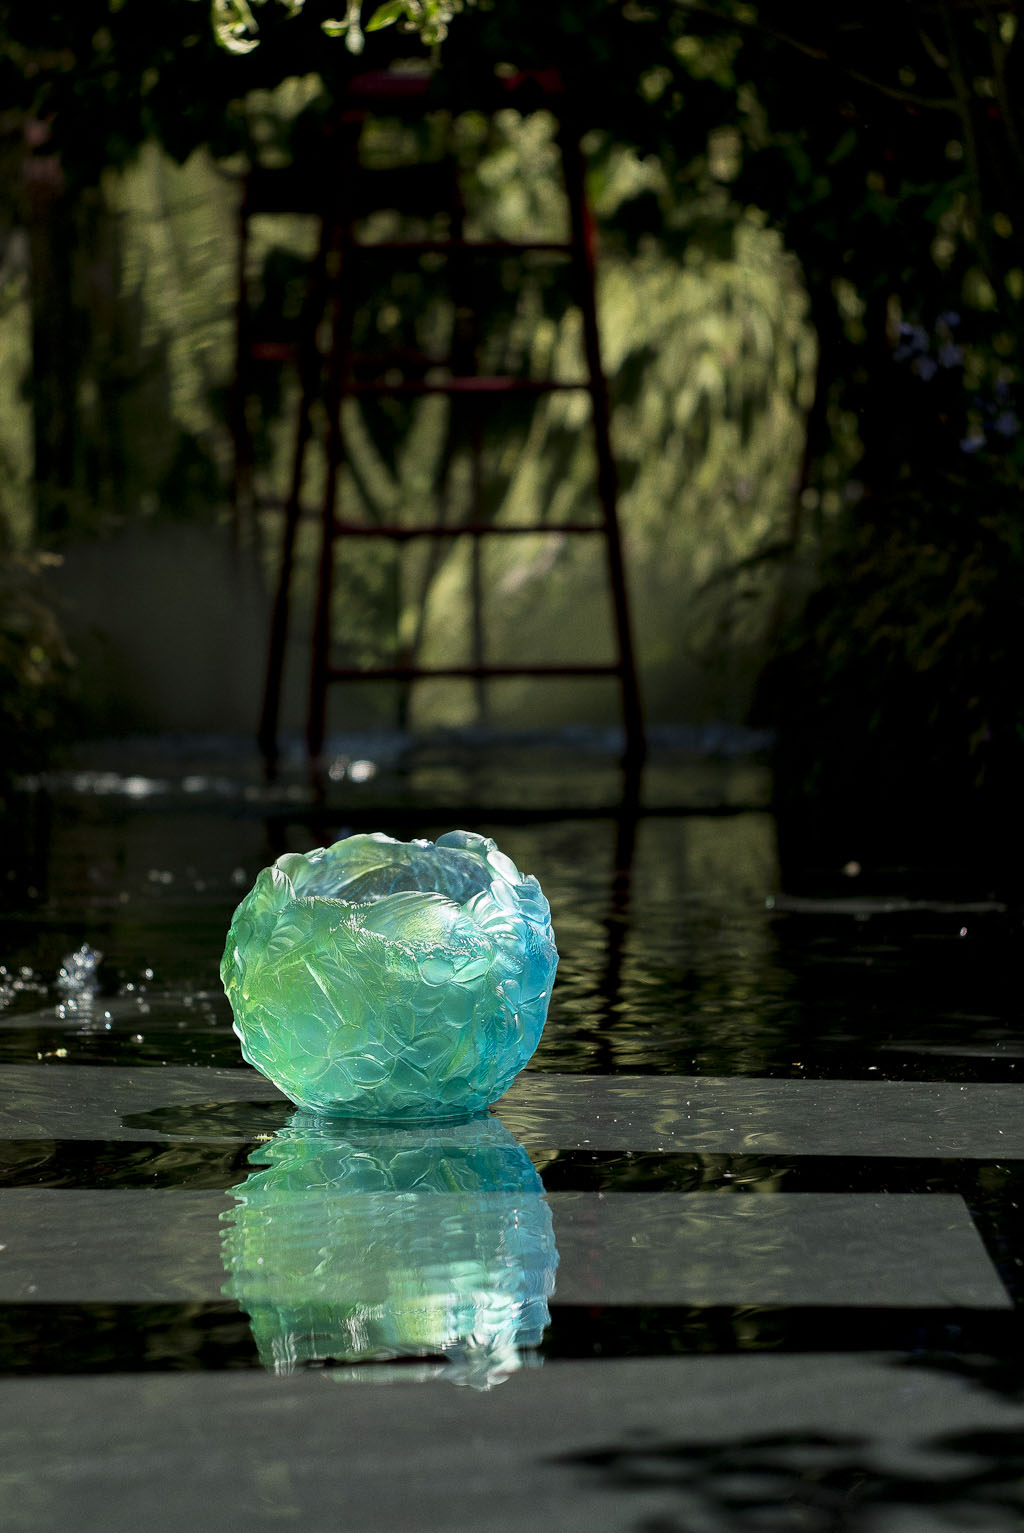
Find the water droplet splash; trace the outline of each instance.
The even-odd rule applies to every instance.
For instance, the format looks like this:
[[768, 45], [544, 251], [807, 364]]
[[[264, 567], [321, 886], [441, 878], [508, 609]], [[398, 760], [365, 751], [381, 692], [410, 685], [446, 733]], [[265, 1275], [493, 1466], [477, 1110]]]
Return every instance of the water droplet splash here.
[[104, 955], [101, 951], [92, 947], [86, 942], [77, 951], [64, 957], [57, 978], [57, 986], [65, 995], [94, 995], [100, 987], [97, 972]]

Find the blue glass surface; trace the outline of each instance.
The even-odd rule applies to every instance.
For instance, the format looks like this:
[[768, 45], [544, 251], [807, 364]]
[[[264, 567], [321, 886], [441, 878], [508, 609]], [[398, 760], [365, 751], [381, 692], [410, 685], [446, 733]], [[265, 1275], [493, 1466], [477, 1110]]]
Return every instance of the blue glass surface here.
[[557, 960], [548, 904], [535, 878], [523, 875], [489, 838], [455, 830], [437, 840], [403, 843], [380, 834], [354, 836], [325, 849], [287, 854], [263, 872], [234, 914], [220, 970], [244, 1056], [299, 1105], [326, 1115], [408, 1121], [440, 1120], [481, 1113], [501, 1096], [535, 1051], [544, 1027]]
[[224, 1290], [247, 1310], [263, 1364], [283, 1373], [313, 1361], [375, 1364], [401, 1358], [423, 1358], [425, 1371], [442, 1370], [451, 1381], [486, 1388], [523, 1365], [523, 1352], [540, 1344], [558, 1262], [551, 1215], [540, 1179], [525, 1150], [495, 1118], [427, 1128], [349, 1124], [343, 1135], [309, 1114], [297, 1113], [288, 1126], [249, 1155], [255, 1170], [233, 1191], [238, 1204], [224, 1214], [222, 1254], [230, 1279]]

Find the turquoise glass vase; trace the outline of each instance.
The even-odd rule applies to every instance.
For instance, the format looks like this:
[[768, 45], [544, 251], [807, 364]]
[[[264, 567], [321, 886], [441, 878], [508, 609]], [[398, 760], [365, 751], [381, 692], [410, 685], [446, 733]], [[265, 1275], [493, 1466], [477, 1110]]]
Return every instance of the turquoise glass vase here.
[[[540, 1179], [524, 1149], [496, 1118], [423, 1128], [351, 1123], [343, 1133], [311, 1115], [297, 1113], [288, 1126], [249, 1154], [254, 1171], [232, 1191], [237, 1204], [223, 1214], [222, 1256], [229, 1281], [223, 1290], [246, 1310], [263, 1366], [285, 1374], [312, 1363], [371, 1366], [374, 1376], [388, 1375], [389, 1365], [403, 1359], [402, 1378], [442, 1376], [453, 1382], [486, 1389], [523, 1365], [542, 1340], [558, 1260], [551, 1214]], [[342, 1370], [343, 1377], [365, 1377], [363, 1370]]]
[[244, 1057], [300, 1106], [321, 1115], [410, 1122], [443, 1120], [482, 1113], [504, 1093], [536, 1049], [544, 1026], [558, 957], [546, 900], [535, 877], [524, 876], [489, 838], [456, 830], [432, 842], [403, 843], [381, 834], [358, 835], [305, 854], [287, 854], [262, 873], [233, 916], [220, 971]]

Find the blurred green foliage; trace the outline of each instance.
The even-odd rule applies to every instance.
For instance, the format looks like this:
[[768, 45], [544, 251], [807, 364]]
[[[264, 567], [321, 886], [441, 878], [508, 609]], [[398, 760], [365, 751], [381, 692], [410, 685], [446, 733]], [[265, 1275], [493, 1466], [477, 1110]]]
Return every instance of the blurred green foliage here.
[[[1024, 280], [1016, 235], [1024, 225], [1019, 19], [1012, 5], [939, 3], [898, 8], [832, 6], [809, 26], [794, 7], [759, 8], [740, 21], [737, 81], [757, 60], [755, 90], [737, 86], [742, 160], [732, 191], [765, 207], [800, 260], [819, 344], [816, 398], [809, 420], [801, 512], [814, 517], [831, 490], [842, 495], [842, 514], [823, 526], [818, 591], [789, 632], [767, 675], [761, 703], [784, 737], [779, 782], [784, 810], [818, 834], [817, 805], [854, 845], [876, 847], [909, 823], [934, 853], [951, 825], [1006, 815], [1024, 758], [1024, 697], [1014, 660], [1024, 581], [1018, 506], [1024, 485], [1024, 448], [1020, 329]], [[856, 428], [856, 461], [837, 462], [831, 448], [846, 422]]]
[[[396, 24], [404, 30], [415, 34], [423, 43], [435, 48], [444, 41], [455, 12], [462, 9], [462, 0], [387, 0], [373, 8], [364, 24], [361, 0], [345, 0], [342, 14], [333, 14], [320, 20], [320, 27], [327, 37], [344, 37], [348, 52], [361, 55], [365, 46], [365, 35]], [[212, 18], [214, 33], [219, 43], [230, 53], [242, 56], [253, 51], [260, 43], [260, 29], [256, 12], [267, 0], [217, 0], [212, 0]], [[294, 19], [304, 11], [305, 0], [276, 0], [287, 16]]]

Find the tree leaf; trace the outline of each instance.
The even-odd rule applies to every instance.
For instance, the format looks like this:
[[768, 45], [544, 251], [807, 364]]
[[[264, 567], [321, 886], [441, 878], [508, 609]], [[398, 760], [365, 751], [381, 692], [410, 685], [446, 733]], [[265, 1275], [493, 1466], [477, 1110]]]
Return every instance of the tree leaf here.
[[212, 26], [217, 42], [228, 51], [235, 54], [247, 54], [258, 46], [258, 26], [246, 0], [213, 0], [211, 10]]
[[370, 32], [379, 30], [399, 20], [407, 11], [406, 0], [387, 0], [384, 4], [378, 7], [365, 26], [365, 31]]

